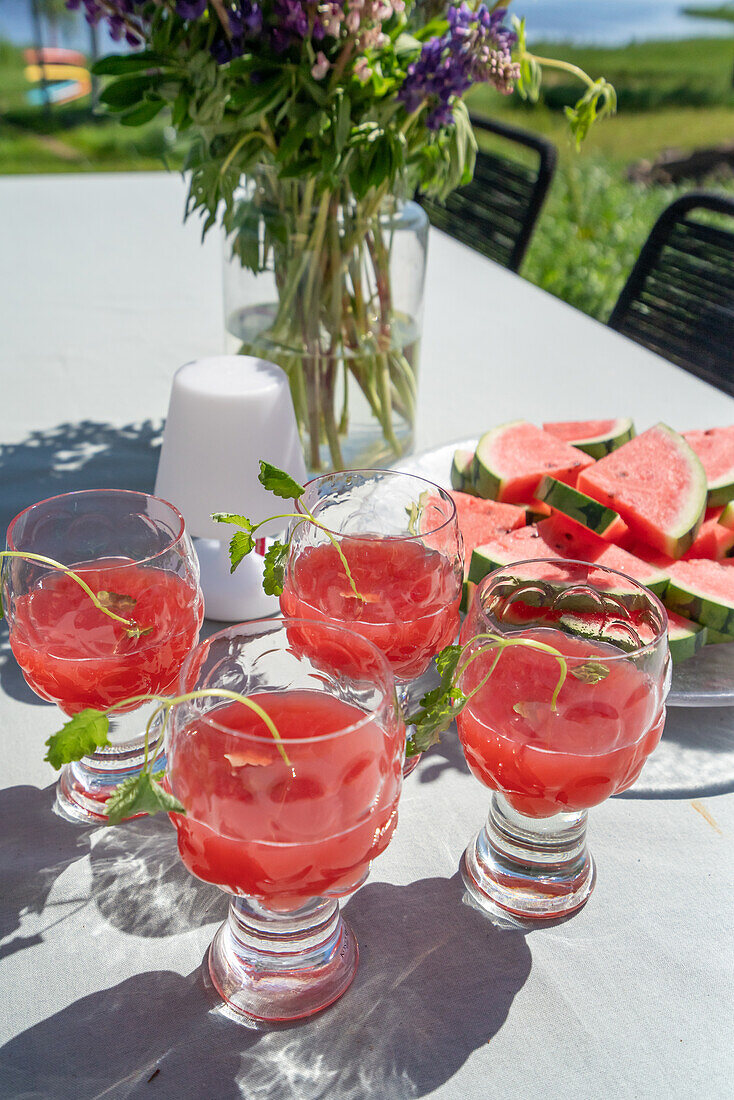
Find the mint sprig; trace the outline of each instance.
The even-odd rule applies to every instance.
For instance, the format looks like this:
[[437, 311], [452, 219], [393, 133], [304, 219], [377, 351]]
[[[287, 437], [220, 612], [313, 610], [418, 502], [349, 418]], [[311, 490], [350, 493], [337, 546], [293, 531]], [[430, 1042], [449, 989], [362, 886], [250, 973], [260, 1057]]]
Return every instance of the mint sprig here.
[[[259, 528], [276, 520], [296, 520], [300, 523], [310, 522], [325, 533], [341, 559], [349, 584], [356, 598], [365, 603], [364, 597], [358, 590], [345, 555], [338, 540], [328, 528], [317, 520], [310, 510], [303, 505], [303, 513], [288, 513], [271, 516], [255, 523], [247, 517], [240, 514], [225, 512], [213, 512], [210, 517], [216, 522], [231, 524], [243, 528], [233, 536], [230, 545], [230, 572], [234, 573], [239, 564], [255, 547], [254, 534]], [[285, 569], [290, 548], [290, 540], [272, 542], [265, 556], [263, 590], [269, 595], [282, 595], [285, 580]], [[283, 499], [299, 499], [305, 492], [305, 488], [287, 473], [261, 459], [258, 479], [266, 490]]]
[[[422, 697], [419, 711], [407, 719], [413, 726], [406, 757], [425, 751], [440, 740], [440, 736], [474, 696], [482, 689], [492, 675], [505, 649], [519, 645], [547, 653], [555, 658], [560, 666], [559, 677], [551, 697], [550, 707], [553, 712], [557, 709], [557, 699], [569, 672], [584, 683], [594, 684], [604, 679], [609, 673], [609, 668], [600, 662], [590, 661], [569, 670], [568, 662], [560, 651], [545, 643], [522, 637], [504, 637], [490, 633], [484, 633], [475, 636], [462, 645], [452, 645], [444, 648], [436, 658], [436, 665], [441, 678], [440, 685]], [[467, 695], [457, 686], [464, 672], [475, 659], [493, 648], [498, 650], [489, 670]], [[529, 712], [527, 703], [520, 701], [513, 706], [514, 711], [525, 718]], [[462, 659], [470, 651], [467, 660]]]
[[[227, 689], [201, 689], [171, 698], [150, 694], [130, 697], [115, 704], [103, 711], [89, 707], [73, 717], [46, 742], [48, 749], [45, 759], [56, 768], [88, 755], [108, 743], [109, 714], [133, 704], [156, 702], [160, 704], [152, 713], [146, 725], [144, 740], [144, 760], [140, 772], [125, 779], [106, 802], [103, 812], [112, 826], [118, 824], [123, 820], [141, 813], [152, 815], [161, 812], [186, 813], [185, 807], [160, 783], [165, 773], [153, 773], [152, 768], [162, 746], [171, 709], [177, 704], [203, 698], [220, 698], [243, 703], [261, 718], [276, 743], [277, 750], [294, 777], [295, 773], [277, 728], [269, 714], [249, 697]], [[152, 752], [149, 747], [152, 726], [162, 714], [161, 728]]]

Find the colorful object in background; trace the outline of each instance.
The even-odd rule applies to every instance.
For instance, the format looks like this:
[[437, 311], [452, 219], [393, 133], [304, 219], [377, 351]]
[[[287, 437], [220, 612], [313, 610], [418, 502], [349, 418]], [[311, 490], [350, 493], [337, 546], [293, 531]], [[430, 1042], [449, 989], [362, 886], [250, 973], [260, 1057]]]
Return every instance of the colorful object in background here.
[[[89, 95], [91, 91], [91, 79], [85, 56], [79, 52], [62, 48], [45, 47], [38, 50], [30, 49], [24, 51], [24, 58], [27, 64], [24, 70], [25, 78], [31, 83], [40, 86], [31, 88], [27, 93], [27, 99], [33, 105], [40, 106], [46, 101], [56, 104], [68, 103]], [[45, 79], [45, 87], [40, 84]]]

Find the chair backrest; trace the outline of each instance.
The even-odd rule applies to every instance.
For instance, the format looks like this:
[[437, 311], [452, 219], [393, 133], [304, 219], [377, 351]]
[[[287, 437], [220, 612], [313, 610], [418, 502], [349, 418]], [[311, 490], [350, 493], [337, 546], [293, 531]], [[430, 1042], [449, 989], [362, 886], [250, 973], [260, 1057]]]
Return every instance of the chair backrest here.
[[531, 168], [520, 158], [516, 159], [480, 148], [477, 155], [474, 177], [470, 183], [454, 191], [443, 204], [422, 195], [418, 200], [425, 208], [431, 224], [513, 271], [519, 269], [554, 172], [557, 158], [555, 146], [541, 137], [502, 123], [471, 117], [475, 131], [493, 134], [532, 152], [535, 163]]
[[[671, 203], [656, 222], [607, 322], [613, 328], [734, 397], [734, 200], [723, 195], [701, 192], [693, 192]], [[725, 225], [705, 223], [692, 215], [703, 210], [724, 216]]]

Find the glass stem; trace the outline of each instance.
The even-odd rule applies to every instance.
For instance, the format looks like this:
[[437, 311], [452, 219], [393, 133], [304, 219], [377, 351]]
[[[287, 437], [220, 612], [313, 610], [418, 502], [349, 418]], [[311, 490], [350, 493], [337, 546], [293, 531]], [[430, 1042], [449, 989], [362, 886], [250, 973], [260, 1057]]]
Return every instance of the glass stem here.
[[227, 920], [220, 928], [210, 948], [209, 967], [213, 983], [232, 1011], [253, 1022], [289, 1020], [309, 1015], [334, 1002], [348, 987], [356, 971], [358, 954], [356, 940], [340, 913], [337, 901], [329, 898], [313, 898], [297, 910], [285, 913], [272, 911], [253, 899], [235, 896], [231, 901]]
[[548, 817], [530, 817], [516, 811], [502, 794], [494, 791], [486, 824], [464, 854], [461, 870], [471, 901], [492, 915], [498, 908], [518, 917], [534, 919], [560, 917], [570, 914], [584, 904], [594, 887], [595, 867], [586, 845], [587, 812], [561, 813]]

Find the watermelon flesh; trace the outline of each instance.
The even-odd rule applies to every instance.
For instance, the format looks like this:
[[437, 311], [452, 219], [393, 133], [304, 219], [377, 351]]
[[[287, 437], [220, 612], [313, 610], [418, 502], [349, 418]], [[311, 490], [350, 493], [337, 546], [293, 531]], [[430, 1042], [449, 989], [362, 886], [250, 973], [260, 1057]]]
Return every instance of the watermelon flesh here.
[[594, 462], [589, 456], [526, 421], [515, 421], [491, 430], [481, 437], [476, 449], [472, 480], [480, 496], [495, 499], [502, 502], [519, 503], [532, 499], [543, 476], [548, 475], [573, 486], [580, 471]]
[[734, 548], [734, 531], [723, 525], [719, 520], [725, 508], [720, 507], [707, 510], [703, 523], [696, 538], [689, 551], [683, 556], [683, 560], [698, 558], [722, 559], [731, 553]]
[[536, 525], [518, 529], [476, 548], [470, 562], [469, 578], [476, 583], [492, 568], [519, 561], [546, 558], [567, 558], [595, 563], [626, 574], [659, 594], [665, 590], [669, 579], [667, 573], [645, 562], [626, 551], [578, 527], [574, 531], [555, 516]]
[[475, 547], [526, 525], [526, 513], [524, 508], [489, 500], [484, 500], [453, 490], [450, 494], [456, 506], [458, 523], [464, 542], [465, 564], [465, 577], [468, 573], [471, 555]]
[[688, 442], [699, 458], [706, 474], [708, 491], [708, 506], [724, 505], [734, 498], [734, 426], [719, 428], [714, 428], [703, 431], [692, 431], [683, 433], [683, 438]]
[[583, 451], [595, 459], [601, 458], [616, 449], [635, 435], [634, 423], [628, 418], [615, 419], [544, 423], [543, 430]]
[[707, 481], [701, 462], [683, 438], [667, 426], [661, 423], [641, 434], [579, 474], [578, 489], [618, 512], [635, 537], [672, 558], [680, 558], [691, 546], [699, 530], [706, 507]]

